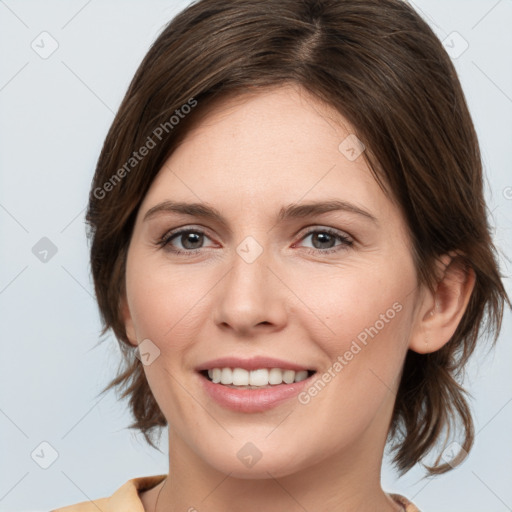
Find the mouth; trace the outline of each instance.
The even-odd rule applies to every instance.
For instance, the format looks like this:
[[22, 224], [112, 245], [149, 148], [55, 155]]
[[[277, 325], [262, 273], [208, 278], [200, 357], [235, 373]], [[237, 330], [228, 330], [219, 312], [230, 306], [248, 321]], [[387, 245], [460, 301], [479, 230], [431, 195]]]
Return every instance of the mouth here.
[[204, 392], [214, 402], [221, 407], [239, 413], [261, 413], [285, 404], [291, 404], [293, 399], [307, 386], [311, 384], [317, 370], [294, 362], [263, 355], [245, 358], [231, 356], [219, 358], [205, 362], [194, 368]]
[[317, 372], [314, 370], [294, 370], [275, 367], [269, 368], [260, 368], [249, 370], [237, 367], [233, 368], [229, 367], [216, 367], [208, 369], [200, 370], [200, 375], [212, 383], [234, 389], [244, 389], [257, 390], [273, 388], [277, 386], [289, 385], [301, 382], [309, 378]]

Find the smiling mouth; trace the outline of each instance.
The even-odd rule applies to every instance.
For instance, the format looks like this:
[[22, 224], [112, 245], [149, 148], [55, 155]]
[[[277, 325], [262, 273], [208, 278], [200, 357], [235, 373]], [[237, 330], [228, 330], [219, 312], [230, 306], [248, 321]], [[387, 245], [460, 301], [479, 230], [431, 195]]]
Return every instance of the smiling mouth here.
[[302, 370], [298, 371], [275, 368], [264, 368], [253, 370], [246, 370], [242, 368], [233, 368], [225, 367], [223, 368], [215, 368], [199, 371], [201, 375], [212, 383], [235, 389], [263, 389], [300, 382], [310, 377], [316, 372], [313, 370]]

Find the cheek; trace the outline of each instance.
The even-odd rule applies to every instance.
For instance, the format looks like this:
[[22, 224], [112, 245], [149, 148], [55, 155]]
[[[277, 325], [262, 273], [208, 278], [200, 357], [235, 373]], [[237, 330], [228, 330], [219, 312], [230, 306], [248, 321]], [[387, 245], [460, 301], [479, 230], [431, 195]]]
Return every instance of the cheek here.
[[317, 378], [325, 383], [313, 383], [302, 396], [303, 403], [311, 402], [327, 425], [331, 425], [334, 430], [339, 427], [352, 434], [368, 425], [384, 404], [389, 404], [398, 383], [411, 329], [414, 311], [414, 291], [415, 276], [413, 268], [404, 264], [394, 268], [388, 265], [385, 273], [377, 265], [366, 269], [345, 268], [336, 275], [310, 276], [310, 290], [307, 303], [322, 321], [309, 314], [309, 335], [326, 356], [326, 363]]
[[129, 306], [138, 340], [148, 338], [159, 347], [161, 351], [171, 351], [183, 349], [199, 330], [204, 314], [204, 306], [207, 302], [206, 297], [213, 284], [209, 282], [207, 270], [188, 265], [182, 267], [172, 266], [165, 263], [147, 260], [142, 264], [138, 263], [143, 261], [134, 254], [133, 259], [129, 259], [127, 265], [127, 294]]
[[295, 288], [298, 296], [306, 298], [305, 302], [314, 315], [309, 313], [309, 329], [328, 355], [333, 359], [350, 349], [352, 341], [358, 340], [362, 346], [369, 346], [369, 340], [379, 341], [379, 345], [372, 343], [378, 348], [390, 343], [395, 335], [405, 336], [404, 326], [409, 322], [404, 312], [406, 303], [410, 301], [410, 292], [415, 282], [412, 270], [404, 266], [394, 269], [388, 265], [384, 270], [377, 264], [363, 268], [354, 266], [342, 268], [335, 272], [331, 270], [309, 275], [307, 279], [294, 279]]
[[188, 402], [183, 400], [181, 380], [175, 381], [173, 377], [182, 370], [183, 354], [190, 348], [191, 340], [200, 339], [200, 330], [204, 324], [204, 296], [213, 285], [205, 282], [205, 269], [201, 272], [193, 270], [192, 265], [181, 268], [157, 261], [151, 261], [151, 257], [133, 252], [127, 263], [127, 296], [136, 334], [139, 342], [147, 338], [159, 348], [159, 355], [152, 364], [144, 366], [145, 375], [152, 393], [169, 424], [174, 424], [176, 418], [188, 418], [187, 408]]

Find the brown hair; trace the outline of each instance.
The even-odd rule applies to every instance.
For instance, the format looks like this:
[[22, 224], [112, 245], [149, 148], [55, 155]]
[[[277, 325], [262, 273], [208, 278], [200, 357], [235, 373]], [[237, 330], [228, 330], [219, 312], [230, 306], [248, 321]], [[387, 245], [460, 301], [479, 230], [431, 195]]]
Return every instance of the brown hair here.
[[[86, 219], [89, 225], [91, 268], [103, 325], [102, 336], [111, 327], [123, 350], [124, 367], [105, 390], [118, 386], [129, 400], [135, 421], [130, 427], [140, 429], [150, 444], [153, 429], [167, 424], [148, 386], [142, 366], [127, 339], [120, 309], [120, 299], [125, 293], [125, 260], [137, 210], [155, 176], [200, 113], [216, 98], [242, 93], [249, 88], [270, 87], [291, 83], [304, 88], [345, 116], [366, 148], [364, 157], [378, 182], [385, 187], [402, 210], [410, 232], [419, 280], [433, 288], [435, 263], [439, 256], [454, 250], [476, 276], [476, 283], [466, 310], [451, 340], [442, 349], [429, 354], [407, 353], [388, 437], [394, 441], [394, 462], [403, 474], [433, 449], [445, 431], [445, 444], [452, 427], [459, 424], [463, 430], [461, 446], [468, 453], [474, 438], [472, 415], [460, 381], [466, 361], [474, 350], [481, 331], [499, 333], [505, 301], [510, 305], [497, 265], [496, 251], [491, 239], [482, 187], [482, 166], [477, 137], [454, 66], [434, 32], [409, 5], [399, 0], [202, 0], [190, 5], [169, 23], [151, 47], [134, 76], [106, 138], [93, 179]], [[429, 473], [442, 473], [452, 468], [438, 456]]]

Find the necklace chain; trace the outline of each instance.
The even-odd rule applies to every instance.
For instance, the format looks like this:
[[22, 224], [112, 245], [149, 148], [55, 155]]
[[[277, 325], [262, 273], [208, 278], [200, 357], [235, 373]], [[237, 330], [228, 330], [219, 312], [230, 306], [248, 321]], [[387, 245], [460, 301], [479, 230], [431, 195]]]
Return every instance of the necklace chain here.
[[[158, 493], [155, 505], [154, 512], [157, 512], [157, 508], [160, 496], [161, 493], [167, 482], [167, 477], [166, 477], [163, 485], [162, 486], [162, 487]], [[400, 502], [401, 510], [405, 512], [406, 512], [406, 507], [402, 504]]]
[[155, 505], [154, 512], [157, 512], [157, 507], [160, 496], [161, 493], [167, 482], [167, 478], [166, 476], [164, 483], [161, 488], [159, 492], [158, 493]]

